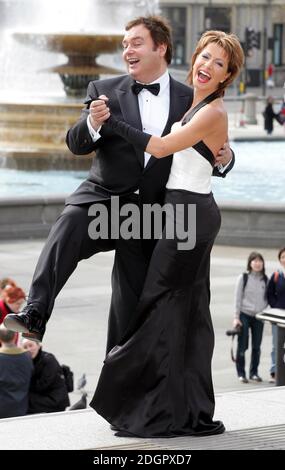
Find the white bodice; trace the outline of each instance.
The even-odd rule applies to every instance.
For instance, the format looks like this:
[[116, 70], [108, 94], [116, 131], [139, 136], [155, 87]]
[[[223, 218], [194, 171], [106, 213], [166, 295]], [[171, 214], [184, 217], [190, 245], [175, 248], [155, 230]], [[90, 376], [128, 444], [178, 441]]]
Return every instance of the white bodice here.
[[[168, 189], [181, 189], [194, 192], [206, 194], [211, 193], [211, 179], [213, 168], [209, 161], [196, 150], [192, 147], [177, 152], [173, 155], [173, 159], [169, 177], [166, 187]], [[182, 126], [180, 121], [173, 124], [171, 131], [175, 131], [175, 128]]]

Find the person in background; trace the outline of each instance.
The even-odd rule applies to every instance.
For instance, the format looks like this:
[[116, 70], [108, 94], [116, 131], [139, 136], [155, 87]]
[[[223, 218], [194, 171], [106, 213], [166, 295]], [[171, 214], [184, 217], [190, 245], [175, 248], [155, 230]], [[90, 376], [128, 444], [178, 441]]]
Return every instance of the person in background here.
[[[15, 283], [15, 282], [8, 278], [6, 278], [7, 283], [6, 283], [4, 288], [2, 288], [0, 300], [0, 324], [2, 324], [5, 318], [8, 314], [13, 313], [18, 314], [22, 306], [25, 301], [25, 292], [19, 287]], [[17, 333], [14, 337], [15, 344], [18, 344], [19, 334]]]
[[273, 121], [277, 118], [277, 114], [274, 112], [273, 107], [273, 103], [274, 101], [272, 95], [267, 98], [266, 106], [263, 112], [264, 122], [264, 128], [267, 132], [268, 135], [271, 135], [273, 131], [274, 127]]
[[14, 280], [10, 278], [7, 277], [5, 278], [0, 279], [0, 298], [2, 298], [2, 294], [4, 289], [8, 286], [12, 286], [16, 287], [16, 284]]
[[[283, 97], [283, 101], [279, 112], [278, 115], [278, 119], [277, 119], [280, 124], [283, 125], [285, 132], [285, 94]], [[284, 86], [285, 88], [285, 83]]]
[[20, 310], [25, 300], [25, 293], [19, 286], [13, 285], [8, 284], [1, 292], [0, 305], [0, 324], [2, 323], [7, 314], [12, 313], [18, 313]]
[[[285, 247], [282, 247], [279, 251], [278, 255], [278, 259], [280, 263], [281, 267], [279, 270], [274, 272], [271, 276], [268, 285], [267, 292], [267, 296], [268, 302], [271, 308], [285, 309]], [[272, 323], [272, 349], [271, 354], [270, 383], [275, 383], [276, 367], [276, 357], [277, 335], [277, 325]]]
[[1, 324], [0, 329], [0, 341], [1, 345], [0, 350], [0, 418], [7, 418], [26, 415], [28, 408], [28, 395], [31, 377], [33, 370], [33, 364], [29, 354], [22, 348], [15, 346], [15, 339], [16, 333], [6, 329]]
[[62, 371], [61, 367], [54, 355], [48, 352], [42, 350], [41, 344], [27, 339], [24, 339], [22, 343], [25, 350], [29, 351], [31, 357], [34, 365], [34, 372], [31, 380], [29, 394], [29, 399], [28, 414], [45, 413], [57, 412], [64, 411], [70, 403], [64, 377]]
[[257, 252], [251, 252], [248, 258], [247, 265], [247, 272], [240, 275], [237, 282], [235, 297], [235, 314], [233, 324], [234, 329], [240, 325], [241, 331], [238, 337], [238, 341], [236, 359], [236, 368], [238, 377], [241, 383], [248, 383], [245, 370], [245, 353], [248, 348], [249, 338], [249, 330], [251, 330], [251, 342], [252, 346], [250, 367], [249, 372], [249, 378], [257, 383], [263, 381], [258, 374], [258, 368], [260, 360], [261, 346], [264, 325], [263, 322], [255, 318], [256, 314], [264, 310], [268, 304], [266, 295], [267, 277], [265, 273], [265, 265], [263, 256]]

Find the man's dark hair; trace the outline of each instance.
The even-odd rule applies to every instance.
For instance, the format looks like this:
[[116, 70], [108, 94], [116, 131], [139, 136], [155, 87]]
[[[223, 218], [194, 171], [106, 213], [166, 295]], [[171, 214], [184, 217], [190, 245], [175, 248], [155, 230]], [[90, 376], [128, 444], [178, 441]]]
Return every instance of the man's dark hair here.
[[1, 329], [0, 327], [0, 341], [4, 343], [8, 343], [12, 342], [14, 338], [16, 333], [10, 330], [8, 330], [2, 327]]
[[142, 25], [149, 30], [153, 41], [156, 47], [162, 44], [166, 44], [167, 48], [165, 55], [166, 64], [170, 64], [172, 59], [173, 46], [172, 43], [172, 35], [171, 28], [169, 24], [167, 19], [160, 16], [148, 16], [146, 17], [139, 17], [135, 19], [128, 22], [125, 28], [127, 32], [128, 31], [135, 26]]

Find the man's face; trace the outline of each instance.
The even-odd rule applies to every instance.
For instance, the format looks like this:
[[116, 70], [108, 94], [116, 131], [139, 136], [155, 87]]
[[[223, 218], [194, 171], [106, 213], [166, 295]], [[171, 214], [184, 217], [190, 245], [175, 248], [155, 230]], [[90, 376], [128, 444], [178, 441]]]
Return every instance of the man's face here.
[[142, 25], [136, 25], [128, 31], [126, 31], [122, 44], [123, 44], [123, 58], [127, 65], [129, 74], [135, 79], [143, 83], [148, 83], [153, 81], [163, 74], [167, 67], [164, 57], [166, 50], [166, 45], [162, 44], [158, 46], [154, 44], [149, 30]]

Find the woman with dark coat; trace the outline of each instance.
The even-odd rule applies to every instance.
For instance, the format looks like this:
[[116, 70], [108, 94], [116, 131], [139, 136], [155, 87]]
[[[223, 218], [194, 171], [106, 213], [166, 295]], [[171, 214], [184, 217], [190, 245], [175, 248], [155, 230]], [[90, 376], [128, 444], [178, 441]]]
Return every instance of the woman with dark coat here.
[[68, 394], [66, 387], [64, 378], [61, 367], [54, 355], [50, 353], [43, 351], [40, 343], [28, 340], [23, 340], [23, 347], [30, 352], [34, 366], [34, 373], [31, 380], [29, 395], [29, 405], [28, 414], [42, 413], [46, 413], [64, 411], [66, 407], [70, 405]]
[[275, 119], [277, 115], [278, 114], [274, 113], [273, 106], [273, 97], [269, 96], [267, 99], [267, 104], [263, 113], [264, 121], [264, 128], [267, 132], [268, 136], [269, 135], [273, 132], [274, 125], [273, 127], [273, 123], [274, 117]]

